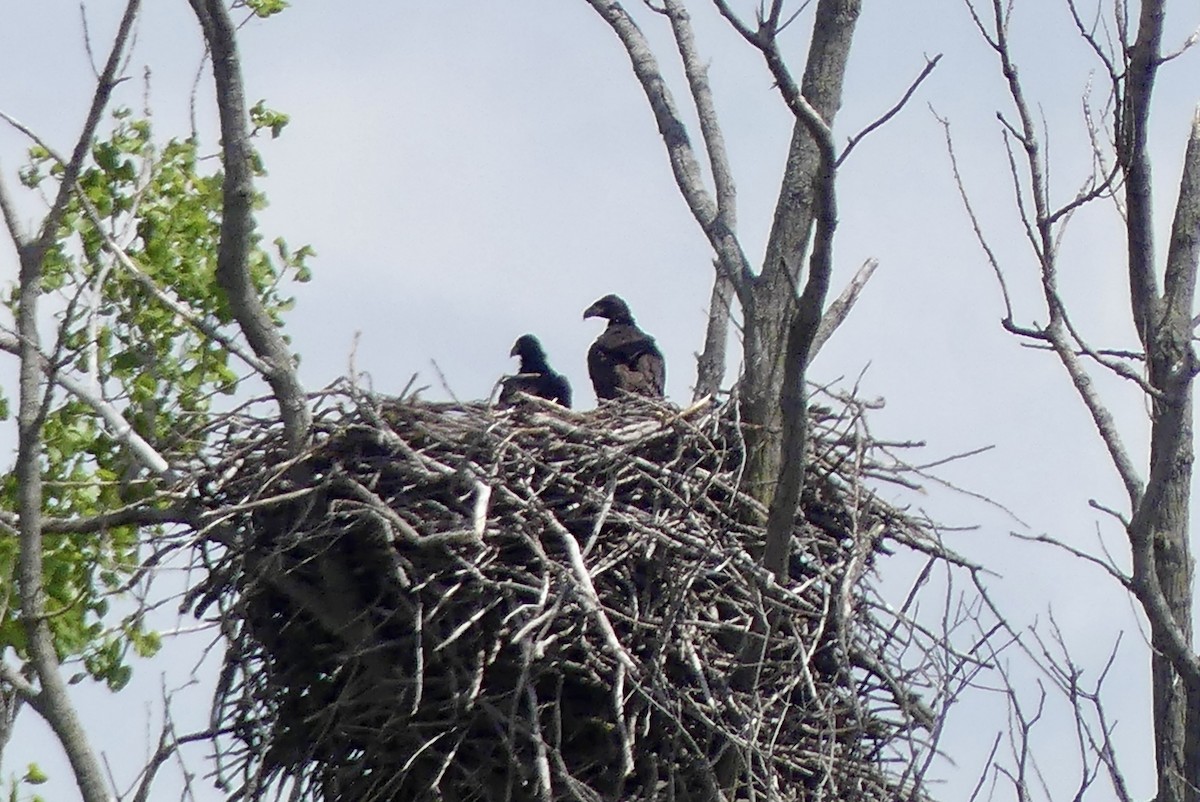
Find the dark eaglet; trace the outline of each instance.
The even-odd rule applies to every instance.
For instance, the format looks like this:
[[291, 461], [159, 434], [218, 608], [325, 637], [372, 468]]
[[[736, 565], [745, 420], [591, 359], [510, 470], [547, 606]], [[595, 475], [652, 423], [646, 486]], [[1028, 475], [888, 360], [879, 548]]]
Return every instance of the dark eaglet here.
[[509, 354], [519, 358], [519, 374], [505, 378], [502, 383], [498, 404], [502, 407], [512, 406], [519, 401], [517, 394], [521, 392], [553, 401], [567, 408], [571, 408], [571, 388], [566, 378], [552, 370], [548, 364], [545, 352], [539, 340], [530, 333], [519, 337]]
[[626, 302], [617, 295], [611, 294], [598, 300], [584, 311], [583, 318], [600, 317], [608, 320], [609, 324], [589, 349], [587, 358], [589, 373], [597, 398], [602, 400], [619, 398], [622, 391], [657, 398], [663, 397], [665, 384], [665, 361], [653, 338], [638, 328]]

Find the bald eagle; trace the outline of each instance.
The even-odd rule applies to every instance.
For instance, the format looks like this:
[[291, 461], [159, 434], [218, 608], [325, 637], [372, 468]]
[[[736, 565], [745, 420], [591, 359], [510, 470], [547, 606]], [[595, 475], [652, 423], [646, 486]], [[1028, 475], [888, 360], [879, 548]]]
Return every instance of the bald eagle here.
[[517, 393], [520, 392], [554, 401], [567, 408], [571, 408], [571, 388], [566, 378], [549, 367], [544, 350], [538, 338], [530, 334], [519, 337], [509, 354], [520, 359], [519, 375], [507, 377], [501, 384], [499, 403], [501, 407], [513, 406], [517, 402]]
[[626, 302], [617, 295], [610, 294], [598, 300], [584, 311], [583, 318], [600, 317], [609, 320], [608, 326], [590, 347], [587, 358], [589, 374], [598, 399], [612, 399], [620, 397], [622, 391], [658, 398], [663, 397], [665, 384], [665, 361], [653, 338], [638, 328]]

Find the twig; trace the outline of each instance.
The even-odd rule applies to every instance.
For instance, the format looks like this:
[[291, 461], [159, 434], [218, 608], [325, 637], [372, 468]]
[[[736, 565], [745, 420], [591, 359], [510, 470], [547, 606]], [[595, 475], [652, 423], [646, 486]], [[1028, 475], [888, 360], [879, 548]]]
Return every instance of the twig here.
[[942, 58], [942, 54], [938, 54], [931, 59], [927, 59], [927, 63], [918, 76], [910, 85], [899, 101], [891, 108], [861, 131], [850, 138], [834, 164], [839, 168], [852, 151], [865, 137], [885, 124], [899, 113], [909, 101], [919, 87], [931, 73]]

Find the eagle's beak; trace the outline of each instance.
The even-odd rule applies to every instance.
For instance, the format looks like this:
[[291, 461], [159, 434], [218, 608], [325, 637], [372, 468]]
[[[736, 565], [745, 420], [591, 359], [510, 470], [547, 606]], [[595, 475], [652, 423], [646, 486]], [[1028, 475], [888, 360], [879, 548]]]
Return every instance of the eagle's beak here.
[[593, 304], [583, 311], [583, 319], [586, 319], [590, 317], [601, 317], [602, 313], [597, 304]]
[[519, 355], [519, 348], [515, 343], [510, 352], [510, 357], [515, 357]]

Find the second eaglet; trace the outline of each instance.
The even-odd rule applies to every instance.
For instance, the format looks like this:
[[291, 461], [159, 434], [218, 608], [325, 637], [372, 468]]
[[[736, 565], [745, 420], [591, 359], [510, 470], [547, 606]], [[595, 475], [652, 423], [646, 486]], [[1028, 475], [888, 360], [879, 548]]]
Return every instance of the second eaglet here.
[[520, 392], [554, 401], [567, 408], [571, 408], [571, 388], [566, 378], [549, 367], [544, 350], [538, 338], [530, 334], [519, 337], [509, 355], [520, 358], [520, 374], [505, 379], [501, 386], [499, 401], [501, 407], [511, 406], [518, 401], [517, 394]]
[[598, 300], [584, 311], [583, 318], [600, 317], [609, 320], [608, 326], [590, 347], [587, 357], [589, 373], [597, 398], [602, 400], [620, 398], [622, 391], [658, 398], [664, 397], [665, 379], [665, 361], [653, 338], [638, 328], [626, 302], [617, 295], [610, 294]]

